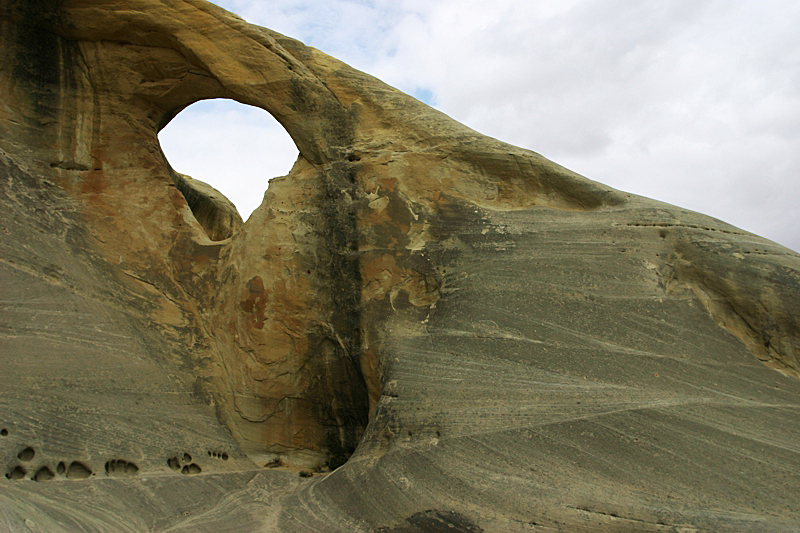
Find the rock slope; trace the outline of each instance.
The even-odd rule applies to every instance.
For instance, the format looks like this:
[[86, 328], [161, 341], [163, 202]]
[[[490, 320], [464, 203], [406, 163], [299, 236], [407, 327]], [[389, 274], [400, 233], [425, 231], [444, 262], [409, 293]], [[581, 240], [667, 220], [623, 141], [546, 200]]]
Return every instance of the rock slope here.
[[[531, 152], [480, 135], [416, 100], [310, 47], [245, 21], [203, 0], [0, 0], [0, 277], [3, 293], [0, 315], [0, 467], [0, 531], [553, 532], [797, 531], [800, 525], [800, 255], [712, 218], [602, 186]], [[170, 168], [156, 135], [184, 107], [206, 98], [227, 98], [266, 109], [287, 129], [301, 153], [289, 176], [273, 181], [260, 207], [246, 223], [219, 192]]]

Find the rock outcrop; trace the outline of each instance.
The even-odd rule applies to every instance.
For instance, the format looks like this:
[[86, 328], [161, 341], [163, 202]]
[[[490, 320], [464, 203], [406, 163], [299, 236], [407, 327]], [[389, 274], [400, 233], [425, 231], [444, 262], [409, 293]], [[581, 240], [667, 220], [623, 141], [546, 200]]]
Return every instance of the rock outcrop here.
[[[250, 24], [203, 0], [0, 0], [0, 274], [3, 286], [0, 417], [0, 528], [12, 531], [284, 531], [288, 532], [793, 531], [800, 525], [800, 255], [710, 217], [602, 186], [531, 152], [481, 135], [385, 84], [295, 40]], [[263, 203], [245, 224], [221, 194], [170, 169], [156, 135], [184, 107], [206, 98], [227, 98], [266, 109], [287, 129], [301, 153], [289, 176], [272, 181]]]
[[206, 183], [176, 172], [172, 172], [173, 182], [186, 201], [195, 219], [203, 229], [211, 241], [220, 241], [232, 237], [241, 227], [243, 222], [235, 206], [221, 193]]

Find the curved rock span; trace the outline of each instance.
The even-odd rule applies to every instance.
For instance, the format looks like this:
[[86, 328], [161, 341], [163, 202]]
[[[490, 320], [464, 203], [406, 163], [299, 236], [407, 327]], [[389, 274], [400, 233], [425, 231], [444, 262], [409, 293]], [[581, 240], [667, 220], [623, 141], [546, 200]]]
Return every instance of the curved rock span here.
[[[800, 520], [800, 255], [710, 217], [602, 186], [533, 153], [484, 136], [371, 77], [283, 35], [254, 26], [203, 0], [0, 0], [0, 228], [2, 288], [0, 402], [0, 529], [11, 531], [552, 532], [796, 531]], [[156, 133], [187, 105], [208, 98], [228, 98], [268, 110], [297, 143], [300, 156], [288, 176], [273, 180], [262, 204], [246, 223], [218, 191], [169, 168]]]

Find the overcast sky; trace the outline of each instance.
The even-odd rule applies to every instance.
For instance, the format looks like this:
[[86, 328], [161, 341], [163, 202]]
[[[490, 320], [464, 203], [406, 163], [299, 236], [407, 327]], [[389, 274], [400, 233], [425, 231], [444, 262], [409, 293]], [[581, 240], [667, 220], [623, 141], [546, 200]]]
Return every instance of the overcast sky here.
[[[800, 2], [789, 0], [552, 0], [220, 0], [214, 2], [252, 22], [305, 42], [420, 99], [482, 133], [533, 150], [581, 174], [614, 187], [700, 211], [800, 251]], [[260, 202], [269, 178], [287, 174], [298, 153], [287, 133], [265, 112], [234, 103], [202, 102], [184, 111], [159, 135], [165, 152], [175, 169], [212, 184], [234, 201], [245, 219]]]

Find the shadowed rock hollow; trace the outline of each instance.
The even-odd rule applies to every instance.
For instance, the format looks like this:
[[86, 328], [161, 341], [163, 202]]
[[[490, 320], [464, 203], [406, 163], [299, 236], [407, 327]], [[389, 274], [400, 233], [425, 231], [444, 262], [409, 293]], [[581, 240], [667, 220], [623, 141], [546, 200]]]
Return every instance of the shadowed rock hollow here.
[[[486, 137], [359, 71], [296, 41], [254, 25], [202, 0], [0, 0], [0, 250], [1, 310], [0, 529], [11, 531], [403, 532], [794, 531], [800, 522], [800, 255], [710, 217], [602, 186], [533, 153]], [[267, 110], [288, 130], [301, 154], [289, 175], [273, 181], [260, 207], [244, 225], [234, 207], [215, 190], [168, 167], [156, 135], [184, 107], [207, 98], [229, 98]]]

